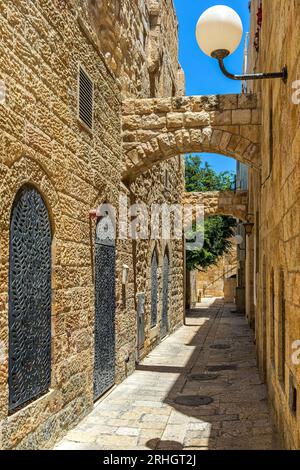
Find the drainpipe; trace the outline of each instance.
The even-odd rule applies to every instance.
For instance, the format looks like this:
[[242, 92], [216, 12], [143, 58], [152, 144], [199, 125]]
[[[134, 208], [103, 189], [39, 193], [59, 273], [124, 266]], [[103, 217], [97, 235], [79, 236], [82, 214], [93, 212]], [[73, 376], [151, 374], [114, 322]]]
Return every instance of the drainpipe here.
[[[244, 49], [244, 53], [243, 70], [243, 74], [246, 74], [248, 70], [248, 51], [249, 37], [249, 33], [247, 32], [245, 36]], [[247, 83], [248, 82], [244, 81], [242, 83], [242, 93], [247, 93]]]

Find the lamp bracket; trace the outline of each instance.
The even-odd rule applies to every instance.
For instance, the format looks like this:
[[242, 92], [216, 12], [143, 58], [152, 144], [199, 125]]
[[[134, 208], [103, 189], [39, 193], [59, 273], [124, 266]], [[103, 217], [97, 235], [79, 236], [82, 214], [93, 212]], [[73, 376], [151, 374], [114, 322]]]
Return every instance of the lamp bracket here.
[[248, 74], [244, 74], [240, 75], [232, 74], [226, 69], [224, 62], [225, 58], [230, 55], [230, 51], [223, 49], [212, 52], [211, 56], [218, 60], [220, 68], [224, 75], [229, 78], [233, 80], [240, 80], [245, 81], [249, 80], [272, 79], [281, 78], [285, 84], [287, 82], [288, 74], [288, 70], [286, 66], [280, 71], [282, 72], [266, 73]]

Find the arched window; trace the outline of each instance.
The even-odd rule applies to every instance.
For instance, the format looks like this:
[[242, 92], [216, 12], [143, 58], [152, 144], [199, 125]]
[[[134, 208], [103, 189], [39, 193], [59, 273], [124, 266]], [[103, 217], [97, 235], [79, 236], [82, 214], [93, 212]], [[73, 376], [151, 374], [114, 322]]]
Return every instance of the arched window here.
[[156, 247], [153, 251], [151, 262], [151, 327], [152, 327], [156, 326], [157, 322], [157, 310], [158, 282], [158, 257]]
[[52, 240], [49, 216], [45, 203], [41, 195], [34, 187], [24, 185], [18, 193], [13, 204], [10, 229], [9, 289], [9, 411], [14, 411], [47, 392], [50, 386], [51, 372], [51, 244]]
[[163, 263], [163, 287], [162, 310], [162, 315], [161, 332], [161, 336], [163, 337], [168, 333], [169, 327], [168, 315], [169, 303], [169, 264], [170, 266], [169, 257], [169, 252], [168, 247], [167, 247], [164, 254]]

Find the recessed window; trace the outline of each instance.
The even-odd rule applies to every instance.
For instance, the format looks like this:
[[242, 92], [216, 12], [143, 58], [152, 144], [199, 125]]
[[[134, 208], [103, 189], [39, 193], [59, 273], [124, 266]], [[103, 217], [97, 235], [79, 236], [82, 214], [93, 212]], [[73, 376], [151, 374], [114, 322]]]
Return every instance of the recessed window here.
[[78, 117], [81, 123], [90, 130], [93, 130], [93, 106], [94, 86], [93, 82], [87, 73], [82, 66], [79, 66], [78, 87]]
[[152, 327], [156, 326], [157, 322], [157, 318], [158, 296], [158, 257], [156, 249], [155, 248], [152, 255], [151, 264], [151, 327]]
[[272, 269], [270, 277], [270, 298], [269, 302], [270, 302], [269, 308], [270, 318], [270, 355], [271, 363], [274, 368], [275, 362], [275, 279], [274, 270]]
[[285, 380], [285, 364], [286, 360], [285, 353], [286, 344], [285, 333], [285, 281], [284, 272], [282, 269], [280, 272], [279, 297], [279, 307], [278, 330], [278, 343], [279, 347], [278, 366], [278, 373], [279, 379], [284, 390]]
[[164, 172], [164, 189], [168, 191], [170, 188], [170, 186], [169, 173], [167, 169], [165, 169]]
[[149, 72], [149, 80], [150, 94], [150, 98], [155, 98], [157, 93], [156, 94], [156, 89], [157, 83], [156, 85], [157, 79], [157, 77], [155, 72]]
[[274, 150], [274, 140], [273, 130], [274, 132], [273, 125], [273, 94], [272, 85], [270, 85], [269, 100], [269, 174], [271, 174], [273, 168]]
[[297, 389], [296, 387], [294, 378], [292, 374], [290, 374], [290, 387], [289, 402], [290, 410], [295, 417], [297, 413]]

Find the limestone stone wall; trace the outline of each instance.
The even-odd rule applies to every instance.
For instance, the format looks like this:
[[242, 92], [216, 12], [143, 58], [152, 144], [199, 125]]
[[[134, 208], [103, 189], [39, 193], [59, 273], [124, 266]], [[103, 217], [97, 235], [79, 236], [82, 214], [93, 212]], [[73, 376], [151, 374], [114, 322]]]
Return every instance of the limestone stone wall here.
[[[178, 62], [178, 24], [172, 0], [157, 1], [150, 0], [146, 2], [131, 1], [131, 8], [127, 8], [128, 22], [129, 26], [136, 21], [136, 28], [129, 27], [131, 34], [130, 38], [131, 44], [124, 46], [123, 56], [127, 57], [128, 46], [134, 48], [136, 53], [132, 58], [128, 68], [121, 73], [122, 93], [124, 99], [132, 98], [165, 97], [178, 96], [184, 92], [184, 87], [181, 68]], [[182, 324], [184, 313], [183, 284], [184, 272], [184, 265], [183, 244], [182, 240], [158, 240], [157, 242], [146, 240], [139, 240], [134, 245], [136, 284], [135, 295], [144, 292], [146, 300], [145, 307], [145, 341], [144, 346], [139, 353], [139, 359], [147, 354], [158, 342], [161, 336], [161, 327], [163, 288], [163, 258], [167, 248], [170, 260], [169, 283], [169, 333]], [[159, 204], [166, 203], [171, 205], [181, 202], [184, 189], [184, 163], [181, 157], [175, 156], [167, 162], [159, 163], [130, 181], [131, 202], [136, 203], [143, 203], [150, 210], [153, 204]], [[158, 319], [156, 327], [151, 328], [150, 323], [151, 301], [151, 261], [153, 250], [156, 246], [159, 255], [158, 278]], [[127, 22], [122, 21], [121, 36], [128, 36]], [[139, 7], [141, 18], [137, 21], [136, 12], [136, 3], [144, 5], [144, 9]], [[131, 75], [136, 67], [136, 74], [133, 80]], [[142, 41], [139, 47], [141, 52], [137, 52], [138, 41]]]
[[[108, 2], [104, 0], [80, 0], [79, 10], [91, 37], [102, 53], [107, 66], [115, 75], [121, 87], [122, 99], [135, 99], [178, 96], [184, 93], [184, 74], [178, 62], [178, 23], [172, 0], [126, 0], [122, 2], [115, 0]], [[181, 202], [181, 195], [184, 190], [184, 165], [180, 157], [174, 158], [140, 174], [138, 178], [133, 179], [131, 186], [126, 183], [129, 188], [130, 200], [131, 204], [144, 203], [151, 210], [151, 205], [164, 202], [172, 204]], [[148, 241], [139, 241], [133, 245], [135, 286], [133, 291], [135, 308], [137, 301], [137, 294], [142, 292], [146, 294], [145, 318], [146, 324], [144, 354], [148, 352], [159, 339], [160, 320], [162, 307], [161, 302], [162, 282], [161, 265], [166, 243], [159, 242], [160, 250], [158, 320], [157, 329], [150, 330], [149, 314], [151, 290], [150, 275], [150, 263], [153, 247]], [[171, 266], [175, 266], [170, 272], [171, 287], [169, 292], [170, 298], [170, 331], [183, 321], [183, 248], [182, 241], [171, 241], [168, 245], [171, 259]], [[124, 350], [124, 358], [128, 355], [132, 358], [135, 334], [129, 346], [126, 339], [128, 335], [127, 329], [123, 329], [124, 339], [119, 346]], [[133, 330], [136, 334], [135, 317], [132, 312], [128, 313]], [[124, 362], [120, 356], [120, 379], [125, 377]]]
[[[121, 187], [122, 153], [120, 129], [121, 97], [120, 88], [92, 43], [81, 27], [75, 6], [56, 1], [30, 2], [19, 0], [15, 2], [0, 2], [0, 26], [2, 34], [2, 51], [0, 61], [0, 73], [6, 87], [6, 99], [0, 110], [1, 142], [0, 166], [1, 178], [0, 192], [1, 264], [0, 340], [4, 350], [4, 358], [1, 362], [0, 397], [1, 448], [32, 448], [49, 447], [91, 408], [93, 401], [93, 360], [94, 292], [92, 256], [94, 231], [89, 219], [89, 210], [107, 199], [117, 206]], [[14, 198], [19, 188], [26, 182], [38, 188], [48, 204], [54, 234], [52, 280], [53, 294], [52, 317], [52, 375], [50, 392], [8, 417], [8, 268], [10, 215]], [[77, 120], [77, 83], [79, 62], [83, 65], [94, 82], [94, 130], [91, 134], [83, 129]], [[119, 247], [118, 252], [117, 281], [117, 301], [120, 297], [120, 265], [131, 257], [130, 249]], [[120, 327], [117, 320], [117, 339], [120, 333]]]
[[178, 40], [177, 31], [178, 23], [172, 0], [125, 0], [121, 2], [117, 0], [108, 1], [104, 0], [79, 0], [80, 7], [83, 14], [90, 26], [91, 33], [104, 56], [108, 66], [116, 73], [121, 83], [124, 96], [129, 96], [142, 98], [154, 96], [162, 96], [179, 95], [184, 93], [184, 76], [178, 62]]
[[184, 205], [202, 205], [204, 209], [204, 215], [208, 217], [216, 215], [227, 215], [245, 221], [247, 220], [248, 210], [248, 190], [238, 190], [234, 191], [228, 190], [226, 191], [191, 192], [184, 192], [183, 197]]
[[[250, 260], [247, 283], [251, 282], [254, 300], [252, 305], [248, 294], [248, 310], [255, 310], [257, 345], [260, 369], [267, 381], [270, 401], [273, 407], [275, 422], [286, 447], [292, 449], [300, 449], [300, 366], [293, 359], [293, 344], [300, 339], [300, 305], [299, 298], [300, 276], [300, 160], [299, 155], [300, 149], [299, 128], [300, 108], [295, 93], [299, 87], [294, 82], [299, 79], [300, 67], [299, 59], [300, 3], [295, 0], [253, 0], [251, 6], [252, 32], [250, 42], [250, 68], [259, 71], [279, 71], [283, 66], [288, 65], [288, 80], [285, 85], [280, 79], [249, 84], [249, 88], [262, 93], [262, 165], [261, 178], [250, 173], [250, 212], [254, 215], [256, 227], [248, 241], [247, 255]], [[257, 14], [260, 3], [262, 7], [262, 23], [260, 28], [257, 22]], [[254, 47], [254, 33], [259, 32], [258, 51]], [[285, 348], [281, 347], [283, 335], [285, 339]], [[273, 270], [274, 272], [274, 295], [272, 288]], [[281, 372], [281, 363], [284, 363], [284, 376]], [[272, 364], [272, 348], [276, 363]], [[275, 348], [271, 339], [274, 334]], [[273, 318], [275, 327], [272, 333]], [[285, 332], [281, 324], [285, 323]], [[282, 323], [282, 315], [286, 319]]]
[[[0, 261], [0, 449], [48, 448], [93, 407], [94, 317], [94, 246], [95, 222], [89, 218], [89, 211], [103, 202], [111, 202], [118, 210], [119, 194], [125, 194], [132, 202], [143, 201], [148, 204], [164, 200], [174, 202], [182, 199], [184, 165], [179, 157], [159, 165], [127, 187], [123, 184], [124, 162], [121, 128], [121, 102], [124, 97], [149, 97], [153, 93], [166, 96], [184, 92], [183, 75], [177, 60], [177, 22], [171, 0], [160, 2], [137, 1], [40, 0], [34, 1], [0, 2], [0, 26], [2, 41], [0, 64], [0, 78], [6, 85], [6, 102], [0, 105], [0, 226], [1, 236]], [[46, 200], [54, 232], [52, 282], [52, 372], [50, 392], [8, 417], [8, 271], [10, 215], [14, 198], [19, 188], [26, 183], [36, 186]], [[116, 268], [116, 384], [134, 370], [136, 358], [136, 293], [141, 290], [147, 292], [146, 319], [149, 314], [149, 260], [152, 247], [144, 243], [133, 246], [131, 242], [117, 240]], [[183, 321], [183, 252], [181, 240], [169, 245], [171, 282], [169, 297], [170, 315], [170, 331]], [[77, 119], [77, 87], [79, 63], [83, 65], [94, 83], [94, 128], [92, 133], [85, 130]], [[150, 331], [148, 323], [144, 353], [151, 349], [160, 336]], [[124, 292], [121, 281], [123, 264], [129, 265], [129, 278]], [[161, 311], [161, 261], [160, 257], [159, 316]], [[160, 254], [164, 252], [165, 244], [159, 243]]]
[[236, 247], [232, 247], [231, 251], [223, 256], [215, 266], [212, 266], [206, 270], [198, 271], [197, 276], [197, 292], [199, 301], [203, 297], [225, 297], [225, 302], [228, 297], [234, 298], [236, 296], [232, 294], [232, 290], [229, 285], [230, 283], [229, 279], [236, 275], [237, 271], [237, 251]]

